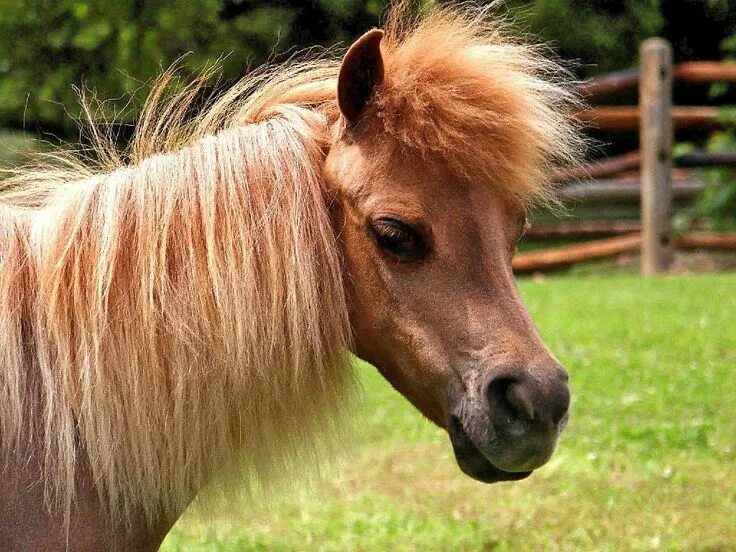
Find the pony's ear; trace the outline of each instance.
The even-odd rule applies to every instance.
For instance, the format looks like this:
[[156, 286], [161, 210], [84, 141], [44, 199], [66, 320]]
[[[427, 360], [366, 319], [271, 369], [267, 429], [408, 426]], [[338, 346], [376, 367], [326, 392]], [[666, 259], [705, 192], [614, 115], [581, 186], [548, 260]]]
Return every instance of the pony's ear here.
[[338, 104], [341, 112], [349, 124], [355, 124], [369, 101], [376, 87], [383, 82], [384, 74], [384, 67], [380, 47], [380, 43], [384, 34], [381, 29], [374, 29], [364, 34], [350, 47], [343, 60], [338, 76], [337, 93]]

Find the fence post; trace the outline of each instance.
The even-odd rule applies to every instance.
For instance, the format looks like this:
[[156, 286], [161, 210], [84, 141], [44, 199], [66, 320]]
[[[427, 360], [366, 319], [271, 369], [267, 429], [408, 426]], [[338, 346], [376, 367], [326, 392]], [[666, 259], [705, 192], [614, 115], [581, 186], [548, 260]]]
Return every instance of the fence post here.
[[673, 69], [671, 45], [665, 40], [658, 37], [644, 41], [640, 48], [641, 70], [639, 93], [641, 170], [642, 263], [641, 268], [645, 277], [668, 270], [671, 263], [673, 250], [672, 221], [673, 200], [671, 182], [673, 129], [671, 114]]

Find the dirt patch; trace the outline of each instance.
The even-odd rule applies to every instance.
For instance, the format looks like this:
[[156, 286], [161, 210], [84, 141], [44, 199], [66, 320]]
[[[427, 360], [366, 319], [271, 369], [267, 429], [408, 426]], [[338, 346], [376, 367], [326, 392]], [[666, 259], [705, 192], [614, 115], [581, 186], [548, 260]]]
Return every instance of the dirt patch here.
[[736, 270], [736, 252], [733, 253], [729, 252], [721, 253], [702, 251], [694, 251], [692, 252], [677, 252], [674, 257], [671, 271], [678, 274], [702, 272], [719, 272]]

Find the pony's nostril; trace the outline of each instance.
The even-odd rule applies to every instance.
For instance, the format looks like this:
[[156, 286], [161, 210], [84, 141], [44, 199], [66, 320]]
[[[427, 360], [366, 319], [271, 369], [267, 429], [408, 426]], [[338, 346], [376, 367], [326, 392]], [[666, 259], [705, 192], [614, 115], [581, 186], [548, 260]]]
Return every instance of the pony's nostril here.
[[550, 377], [542, 384], [528, 378], [520, 377], [499, 376], [491, 379], [487, 385], [486, 396], [490, 416], [496, 429], [502, 432], [529, 429], [531, 423], [534, 427], [539, 426], [558, 425], [566, 416], [570, 403], [570, 393], [567, 381], [567, 372], [560, 368], [558, 372]]
[[487, 388], [487, 399], [491, 417], [497, 427], [520, 421], [529, 421], [534, 419], [535, 413], [534, 404], [528, 389], [521, 383], [513, 378], [505, 378], [501, 377], [492, 379]]
[[558, 371], [552, 366], [546, 370], [527, 371], [520, 367], [506, 368], [502, 373], [499, 368], [486, 379], [484, 391], [490, 425], [487, 446], [489, 457], [495, 466], [506, 471], [528, 471], [542, 465], [550, 458], [563, 427], [570, 399], [568, 384], [561, 376], [562, 370]]
[[518, 383], [513, 383], [506, 388], [505, 396], [506, 400], [516, 414], [518, 418], [533, 420], [535, 416], [534, 404], [530, 395], [528, 387]]

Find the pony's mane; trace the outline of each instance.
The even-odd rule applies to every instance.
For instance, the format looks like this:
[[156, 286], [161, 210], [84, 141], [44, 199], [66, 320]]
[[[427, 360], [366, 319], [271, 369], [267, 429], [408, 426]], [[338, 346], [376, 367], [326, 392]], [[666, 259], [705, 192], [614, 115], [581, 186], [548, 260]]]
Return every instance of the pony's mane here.
[[50, 494], [68, 511], [74, 488], [76, 457], [86, 455], [93, 478], [116, 516], [180, 511], [217, 471], [242, 471], [250, 480], [287, 469], [290, 452], [303, 455], [308, 444], [303, 437], [316, 427], [328, 426], [351, 377], [347, 363], [348, 325], [338, 252], [324, 199], [320, 173], [323, 151], [315, 137], [319, 117], [289, 108], [265, 121], [227, 129], [174, 153], [154, 155], [133, 166], [57, 185], [42, 205], [26, 211], [0, 207], [0, 224], [4, 231], [0, 285], [0, 351], [3, 375], [0, 385], [0, 433], [4, 452], [23, 449], [29, 435], [43, 445], [39, 451]]
[[[92, 155], [58, 152], [45, 154], [9, 175], [0, 194], [1, 263], [0, 289], [0, 454], [22, 453], [31, 440], [37, 445], [50, 496], [69, 514], [80, 453], [86, 456], [99, 491], [115, 515], [179, 512], [216, 471], [240, 471], [253, 480], [286, 469], [289, 460], [310, 451], [304, 436], [318, 426], [327, 425], [352, 377], [346, 360], [349, 332], [338, 250], [330, 224], [321, 171], [329, 146], [346, 133], [335, 99], [339, 61], [323, 58], [257, 70], [191, 116], [202, 95], [202, 81], [172, 90], [168, 73], [153, 88], [128, 149], [121, 153], [105, 134], [92, 128]], [[360, 132], [386, 136], [397, 151], [443, 160], [459, 174], [486, 179], [528, 201], [545, 196], [549, 165], [573, 158], [578, 142], [567, 111], [573, 97], [558, 83], [561, 70], [532, 47], [510, 40], [501, 24], [489, 22], [485, 13], [469, 8], [437, 8], [420, 17], [412, 16], [404, 3], [389, 11], [383, 45], [387, 81], [377, 90], [365, 116], [374, 118]]]

